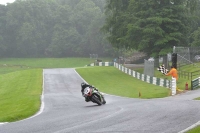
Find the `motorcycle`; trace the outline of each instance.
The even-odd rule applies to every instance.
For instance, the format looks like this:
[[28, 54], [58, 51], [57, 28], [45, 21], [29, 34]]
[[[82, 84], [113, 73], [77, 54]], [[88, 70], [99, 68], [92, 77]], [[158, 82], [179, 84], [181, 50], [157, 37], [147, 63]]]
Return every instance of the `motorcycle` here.
[[98, 91], [95, 89], [91, 87], [87, 87], [84, 89], [83, 96], [87, 98], [94, 103], [97, 103], [99, 105], [105, 104], [106, 102], [103, 95]]

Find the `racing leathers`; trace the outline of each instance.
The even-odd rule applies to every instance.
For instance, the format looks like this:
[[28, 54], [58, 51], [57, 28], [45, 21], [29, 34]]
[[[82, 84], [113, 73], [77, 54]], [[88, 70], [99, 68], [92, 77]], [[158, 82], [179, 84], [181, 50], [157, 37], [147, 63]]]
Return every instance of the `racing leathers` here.
[[[99, 90], [94, 87], [94, 86], [84, 83], [85, 82], [81, 83], [81, 91], [83, 96], [84, 89], [87, 87], [93, 88], [98, 91]], [[87, 97], [85, 97], [85, 101], [88, 102], [91, 100]]]

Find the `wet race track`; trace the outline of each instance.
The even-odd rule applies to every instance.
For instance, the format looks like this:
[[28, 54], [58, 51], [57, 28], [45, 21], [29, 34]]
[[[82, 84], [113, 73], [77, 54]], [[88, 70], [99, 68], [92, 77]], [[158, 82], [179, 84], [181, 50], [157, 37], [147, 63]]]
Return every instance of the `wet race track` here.
[[81, 88], [80, 85], [83, 80], [76, 72], [74, 69], [44, 69], [44, 81], [43, 102], [41, 112], [33, 117], [20, 121], [11, 123], [3, 124], [0, 125], [0, 133], [78, 133], [142, 133], [176, 133], [181, 132], [192, 125], [200, 121], [200, 101], [191, 100], [200, 96], [200, 90], [193, 91], [171, 97], [155, 99], [136, 99], [114, 96], [105, 94], [105, 98], [108, 104], [100, 106], [91, 102], [85, 102], [80, 92]]

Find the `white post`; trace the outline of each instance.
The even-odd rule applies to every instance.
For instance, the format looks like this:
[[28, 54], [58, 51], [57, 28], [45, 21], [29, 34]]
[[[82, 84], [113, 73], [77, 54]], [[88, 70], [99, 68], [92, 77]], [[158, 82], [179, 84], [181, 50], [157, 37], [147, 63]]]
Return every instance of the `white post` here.
[[171, 91], [172, 89], [172, 95], [176, 95], [176, 78], [173, 78], [172, 76], [172, 86]]

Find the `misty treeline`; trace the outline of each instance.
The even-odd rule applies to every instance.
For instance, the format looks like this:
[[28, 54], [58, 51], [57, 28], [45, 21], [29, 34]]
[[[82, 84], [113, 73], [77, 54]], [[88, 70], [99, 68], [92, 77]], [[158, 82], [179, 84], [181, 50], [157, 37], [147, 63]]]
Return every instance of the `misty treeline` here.
[[193, 46], [200, 46], [200, 0], [16, 0], [15, 2], [7, 5], [0, 5], [0, 57], [88, 57], [92, 54], [97, 54], [102, 57], [116, 55], [117, 51], [121, 54], [124, 52], [137, 51], [143, 52], [150, 56], [157, 57], [172, 51], [173, 46], [180, 46], [184, 47]]
[[106, 34], [99, 31], [103, 25], [105, 20], [104, 9], [105, 4], [105, 0], [16, 0], [15, 2], [7, 5], [0, 5], [0, 57], [90, 57], [90, 54], [97, 54], [100, 56], [110, 56], [114, 54], [114, 50], [111, 46], [106, 39]]
[[156, 57], [164, 55], [169, 52], [173, 52], [172, 51], [173, 46], [179, 46], [183, 47], [194, 46], [200, 46], [200, 0], [106, 0], [106, 5], [105, 9], [106, 19], [105, 23], [103, 27], [105, 33], [108, 34], [108, 39], [111, 44], [116, 48], [123, 49], [132, 49], [144, 52], [145, 53], [150, 56]]

